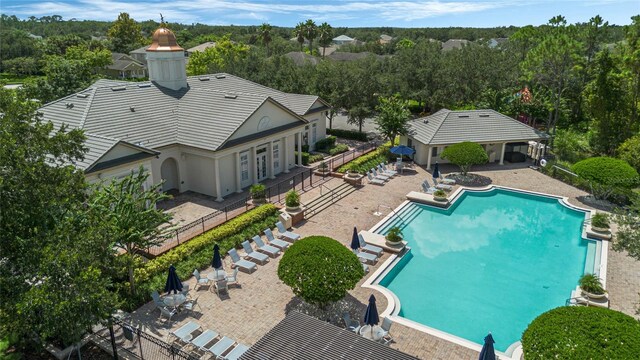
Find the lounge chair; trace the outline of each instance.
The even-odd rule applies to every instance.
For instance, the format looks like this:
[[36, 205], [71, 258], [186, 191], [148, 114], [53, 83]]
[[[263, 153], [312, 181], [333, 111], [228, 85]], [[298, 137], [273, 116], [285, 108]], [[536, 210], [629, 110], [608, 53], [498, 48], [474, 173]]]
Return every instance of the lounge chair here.
[[446, 178], [442, 178], [438, 181], [440, 181], [440, 183], [448, 185], [455, 185], [456, 183], [457, 182], [453, 179]]
[[218, 333], [212, 330], [207, 329], [207, 330], [202, 333], [197, 337], [191, 341], [191, 344], [195, 346], [197, 348], [202, 351], [206, 351], [207, 350], [206, 345], [207, 345], [213, 341], [214, 339], [218, 337]]
[[298, 234], [290, 231], [288, 231], [282, 223], [282, 222], [279, 221], [275, 224], [278, 230], [279, 234], [282, 238], [290, 240], [294, 242], [300, 239], [302, 237]]
[[366, 261], [366, 262], [370, 262], [374, 264], [377, 262], [378, 258], [376, 255], [364, 252], [361, 252], [356, 250], [355, 253], [357, 256], [359, 258]]
[[380, 185], [384, 185], [384, 181], [382, 180], [373, 178], [372, 174], [368, 172], [367, 171], [368, 182], [373, 184]]
[[203, 286], [207, 286], [209, 285], [209, 281], [208, 277], [201, 277], [199, 272], [196, 268], [193, 273], [193, 277], [194, 276], [196, 280], [196, 284], [195, 284], [194, 288], [196, 291], [198, 287]]
[[389, 318], [385, 317], [382, 322], [381, 327], [383, 330], [383, 337], [379, 340], [382, 342], [386, 345], [387, 344], [393, 341], [393, 339], [389, 333], [392, 323], [392, 322]]
[[378, 178], [383, 180], [388, 181], [390, 180], [392, 176], [387, 175], [383, 174], [379, 174], [376, 170], [377, 169], [373, 168], [369, 171], [373, 174], [374, 178]]
[[360, 326], [360, 325], [359, 321], [355, 319], [351, 319], [349, 313], [345, 312], [343, 315], [343, 319], [345, 324], [346, 329], [350, 331], [356, 332]]
[[378, 170], [382, 172], [383, 174], [391, 176], [394, 176], [398, 174], [398, 172], [394, 170], [389, 170], [383, 165], [385, 164], [381, 163], [378, 166]]
[[238, 344], [235, 348], [222, 358], [225, 360], [237, 360], [250, 348], [247, 346], [242, 344]]
[[169, 334], [176, 339], [181, 341], [188, 344], [193, 337], [193, 333], [199, 329], [200, 329], [200, 325], [192, 321], [189, 322]]
[[225, 278], [226, 282], [227, 280], [227, 285], [233, 284], [238, 285], [239, 285], [237, 278], [238, 273], [238, 269], [236, 267], [233, 271], [233, 274], [229, 276], [228, 274]]
[[253, 272], [252, 271], [257, 269], [257, 265], [254, 263], [240, 258], [240, 257], [235, 249], [230, 249], [228, 252], [232, 260], [234, 266], [245, 270], [249, 272]]
[[372, 245], [366, 243], [362, 235], [363, 234], [358, 234], [358, 237], [360, 246], [364, 251], [372, 253], [379, 257], [383, 254], [383, 248]]
[[424, 192], [428, 194], [432, 194], [436, 191], [439, 190], [434, 187], [429, 186], [429, 185], [426, 181], [421, 184], [422, 190]]
[[270, 229], [265, 229], [264, 232], [267, 239], [270, 244], [281, 249], [281, 250], [285, 250], [290, 244], [289, 242], [278, 239], [277, 240]]
[[257, 235], [252, 238], [257, 247], [257, 251], [258, 250], [271, 256], [275, 258], [279, 255], [280, 251], [279, 249], [275, 247], [270, 245], [266, 245], [258, 235]]
[[219, 358], [226, 352], [234, 345], [235, 341], [225, 336], [222, 338], [207, 350], [213, 354], [214, 358]]
[[263, 264], [267, 262], [269, 258], [267, 255], [258, 252], [253, 250], [249, 241], [244, 241], [243, 243], [242, 241], [242, 246], [246, 254], [246, 255], [249, 259], [257, 261]]
[[[437, 189], [446, 191], [450, 191], [454, 188], [450, 185], [443, 184], [439, 184], [436, 182], [434, 187]], [[429, 183], [428, 179], [425, 179], [424, 183], [428, 184], [431, 187]]]

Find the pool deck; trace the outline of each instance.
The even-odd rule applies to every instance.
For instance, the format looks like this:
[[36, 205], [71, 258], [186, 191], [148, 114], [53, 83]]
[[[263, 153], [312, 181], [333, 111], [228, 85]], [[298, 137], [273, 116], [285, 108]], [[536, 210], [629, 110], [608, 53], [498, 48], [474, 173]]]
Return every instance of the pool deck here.
[[[342, 311], [349, 311], [352, 318], [361, 319], [369, 296], [373, 293], [376, 297], [379, 310], [387, 308], [386, 296], [372, 289], [361, 287], [365, 280], [373, 274], [391, 255], [386, 252], [374, 267], [344, 299], [335, 304], [322, 314], [301, 302], [277, 277], [277, 267], [281, 256], [271, 260], [252, 274], [239, 273], [240, 288], [230, 288], [229, 294], [221, 299], [206, 289], [192, 292], [192, 297], [198, 297], [202, 311], [189, 315], [182, 313], [175, 316], [170, 323], [158, 319], [158, 312], [150, 302], [134, 312], [132, 318], [143, 325], [147, 331], [163, 339], [168, 340], [167, 334], [189, 321], [196, 321], [204, 327], [212, 329], [241, 343], [252, 345], [281, 320], [293, 309], [324, 318], [332, 323], [342, 325], [341, 318]], [[414, 172], [408, 172], [393, 179], [383, 186], [366, 185], [294, 229], [303, 236], [314, 235], [326, 235], [341, 241], [345, 246], [349, 245], [354, 224], [360, 230], [368, 230], [391, 211], [380, 204], [394, 208], [406, 200], [406, 194], [412, 190], [419, 190], [421, 182], [430, 174], [417, 166]], [[508, 166], [490, 165], [479, 168], [474, 173], [489, 177], [494, 184], [568, 197], [570, 203], [581, 207], [590, 208], [577, 199], [587, 193], [518, 164]], [[400, 324], [394, 323], [390, 332], [395, 341], [389, 346], [423, 359], [477, 359], [478, 352]], [[638, 301], [637, 290], [640, 286], [640, 263], [622, 253], [610, 251], [607, 278], [607, 284], [612, 308], [636, 317], [635, 306]], [[302, 195], [302, 202], [307, 202], [319, 194], [320, 189], [316, 188]], [[334, 179], [325, 184], [330, 188], [338, 186], [342, 180]], [[445, 175], [456, 168], [445, 165], [440, 168]], [[380, 210], [383, 216], [373, 215]], [[188, 281], [193, 284], [193, 278]]]

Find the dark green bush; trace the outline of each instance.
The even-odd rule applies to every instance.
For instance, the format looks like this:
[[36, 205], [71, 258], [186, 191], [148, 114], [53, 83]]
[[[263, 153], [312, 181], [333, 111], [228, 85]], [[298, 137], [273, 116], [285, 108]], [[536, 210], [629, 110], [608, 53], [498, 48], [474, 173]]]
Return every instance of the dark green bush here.
[[354, 140], [366, 142], [368, 139], [367, 134], [365, 133], [352, 130], [329, 129], [328, 129], [326, 131], [328, 135], [333, 135], [339, 138]]
[[620, 146], [617, 151], [619, 158], [626, 161], [638, 171], [640, 171], [640, 133], [628, 139], [623, 143]]
[[324, 159], [324, 155], [320, 154], [310, 154], [308, 158], [308, 164], [314, 163], [320, 161]]
[[345, 173], [347, 170], [356, 171], [362, 173], [366, 172], [380, 163], [388, 161], [390, 146], [391, 148], [390, 142], [387, 142], [379, 147], [375, 150], [371, 152], [361, 156], [353, 160], [348, 163], [343, 165], [338, 168], [337, 172]]
[[315, 143], [316, 149], [317, 151], [321, 151], [333, 147], [335, 144], [337, 139], [336, 136], [332, 136], [330, 135], [323, 139], [319, 140]]
[[304, 153], [308, 153], [310, 149], [310, 146], [308, 145], [302, 145], [301, 148], [302, 148], [302, 152]]
[[465, 175], [470, 171], [472, 165], [478, 165], [488, 163], [488, 155], [481, 145], [471, 142], [463, 142], [446, 147], [441, 154], [441, 157], [460, 167], [462, 174]]
[[638, 172], [624, 160], [607, 157], [595, 157], [583, 160], [577, 163], [572, 166], [572, 171], [584, 179], [602, 185], [630, 188], [638, 184]]
[[[308, 165], [309, 163], [309, 158], [310, 154], [307, 152], [302, 152], [301, 159], [302, 157], [302, 165]], [[298, 164], [298, 151], [294, 152], [295, 160], [295, 164]]]
[[617, 311], [596, 307], [566, 306], [551, 310], [537, 317], [528, 327], [523, 334], [522, 341], [525, 359], [626, 359], [637, 359], [640, 352], [640, 323], [632, 317]]
[[338, 144], [333, 147], [329, 149], [329, 154], [333, 156], [347, 151], [349, 150], [349, 147], [345, 144]]
[[300, 240], [290, 246], [283, 256], [278, 266], [278, 276], [282, 282], [291, 287], [295, 295], [307, 302], [322, 306], [341, 299], [346, 295], [347, 291], [353, 289], [358, 282], [364, 275], [364, 270], [356, 255], [341, 243], [328, 237], [320, 236], [312, 236]]

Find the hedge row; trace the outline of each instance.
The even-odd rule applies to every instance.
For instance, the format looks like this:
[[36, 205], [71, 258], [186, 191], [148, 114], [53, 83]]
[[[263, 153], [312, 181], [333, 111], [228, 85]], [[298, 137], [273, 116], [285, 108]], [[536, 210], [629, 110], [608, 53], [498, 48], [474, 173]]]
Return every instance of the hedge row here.
[[366, 133], [352, 130], [329, 129], [328, 129], [326, 131], [328, 135], [333, 135], [337, 137], [347, 139], [361, 141], [365, 142], [369, 140]]
[[317, 151], [321, 151], [332, 148], [335, 144], [337, 139], [336, 136], [332, 136], [330, 135], [323, 139], [319, 140], [315, 143], [315, 146]]
[[359, 173], [364, 173], [376, 166], [380, 163], [388, 160], [389, 153], [389, 149], [391, 146], [389, 141], [379, 147], [375, 150], [369, 153], [359, 157], [348, 163], [339, 167], [337, 171], [343, 173], [347, 171], [347, 170], [361, 172]]
[[339, 154], [345, 152], [349, 150], [349, 147], [345, 144], [338, 144], [329, 149], [329, 153], [331, 156]]

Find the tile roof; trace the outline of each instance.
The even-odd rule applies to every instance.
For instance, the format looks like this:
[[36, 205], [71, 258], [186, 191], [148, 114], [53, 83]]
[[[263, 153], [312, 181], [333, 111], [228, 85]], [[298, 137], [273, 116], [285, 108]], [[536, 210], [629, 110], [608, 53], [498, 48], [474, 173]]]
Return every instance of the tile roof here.
[[260, 360], [315, 359], [352, 359], [365, 360], [369, 359], [392, 360], [413, 360], [417, 358], [376, 342], [364, 338], [352, 332], [293, 310], [278, 324], [252, 346], [239, 358], [243, 360]]
[[[319, 58], [309, 54], [302, 52], [297, 51], [295, 52], [290, 52], [284, 55], [284, 56], [289, 58], [298, 66], [302, 66], [306, 64], [309, 64], [314, 66], [318, 64], [321, 60]], [[321, 49], [320, 52], [322, 51]]]
[[65, 124], [73, 128], [82, 128], [88, 133], [125, 141], [154, 149], [173, 144], [180, 144], [215, 151], [265, 102], [273, 103], [304, 122], [302, 116], [309, 112], [315, 101], [323, 101], [316, 96], [284, 93], [229, 74], [210, 74], [212, 75], [188, 77], [188, 87], [176, 91], [160, 87], [150, 82], [135, 82], [104, 80], [97, 81], [88, 89], [47, 104], [40, 108], [45, 121], [51, 121], [58, 126]]
[[119, 144], [124, 144], [138, 149], [149, 156], [157, 155], [157, 152], [140, 146], [116, 139], [98, 135], [86, 133], [86, 140], [84, 145], [89, 149], [85, 154], [84, 159], [77, 162], [74, 165], [80, 169], [89, 172], [103, 156], [116, 146]]
[[434, 114], [423, 118], [412, 120], [410, 126], [412, 132], [411, 137], [426, 145], [444, 145], [457, 143], [465, 141], [478, 142], [490, 142], [513, 141], [541, 139], [549, 138], [547, 134], [491, 109], [484, 110], [454, 111], [443, 109]]
[[351, 41], [355, 40], [355, 39], [345, 35], [341, 35], [331, 39], [334, 41]]
[[461, 49], [462, 47], [467, 45], [471, 43], [469, 40], [461, 39], [450, 39], [443, 43], [442, 44], [442, 50], [445, 51], [449, 51], [453, 49]]
[[207, 42], [203, 43], [193, 47], [186, 50], [188, 53], [192, 53], [193, 52], [198, 51], [202, 52], [208, 48], [217, 46], [216, 45], [216, 42]]

